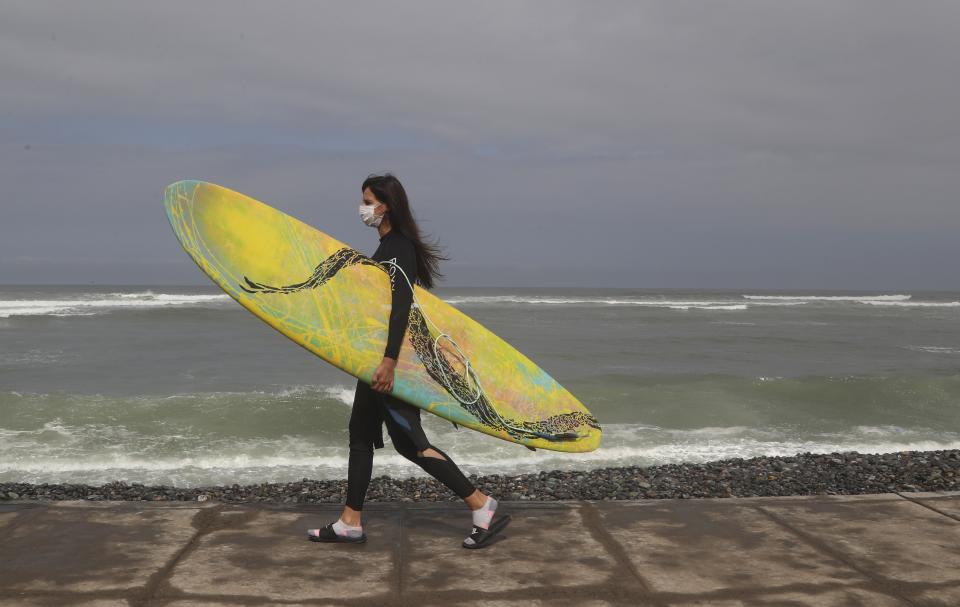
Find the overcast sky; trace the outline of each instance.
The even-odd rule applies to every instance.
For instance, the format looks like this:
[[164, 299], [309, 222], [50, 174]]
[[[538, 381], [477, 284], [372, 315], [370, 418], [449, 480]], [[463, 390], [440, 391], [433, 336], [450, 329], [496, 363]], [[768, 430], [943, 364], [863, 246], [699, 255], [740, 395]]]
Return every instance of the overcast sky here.
[[262, 200], [370, 254], [378, 235], [359, 220], [360, 185], [369, 172], [392, 171], [403, 181], [421, 227], [447, 250], [445, 286], [583, 286], [902, 290], [960, 288], [960, 3], [863, 1], [653, 2], [119, 2], [0, 2], [0, 283], [210, 284], [177, 243], [161, 206], [163, 186], [184, 178], [212, 181]]

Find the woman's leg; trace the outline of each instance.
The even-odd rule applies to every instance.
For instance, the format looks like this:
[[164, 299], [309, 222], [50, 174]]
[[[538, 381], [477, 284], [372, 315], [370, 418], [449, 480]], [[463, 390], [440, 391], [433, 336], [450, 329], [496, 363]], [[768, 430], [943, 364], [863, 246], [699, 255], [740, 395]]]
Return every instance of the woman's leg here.
[[403, 403], [386, 401], [384, 405], [385, 414], [383, 417], [394, 445], [398, 452], [406, 458], [414, 462], [464, 500], [471, 510], [473, 529], [463, 543], [464, 548], [480, 548], [488, 544], [510, 520], [510, 515], [502, 516], [494, 522], [494, 517], [498, 504], [497, 500], [477, 490], [448, 455], [440, 449], [430, 444], [423, 431], [420, 421], [420, 409]]
[[349, 445], [347, 495], [341, 518], [348, 525], [357, 526], [361, 525], [361, 512], [372, 474], [373, 455], [375, 438], [370, 436], [374, 429], [379, 432], [381, 422], [376, 395], [369, 386], [361, 381], [358, 382], [349, 424]]
[[384, 417], [390, 437], [396, 450], [407, 459], [414, 462], [461, 498], [470, 502], [483, 504], [485, 497], [473, 485], [456, 464], [445, 452], [429, 443], [423, 431], [420, 420], [419, 409], [405, 403], [391, 402], [384, 407], [387, 413]]
[[343, 511], [339, 519], [330, 525], [320, 528], [306, 530], [311, 541], [363, 543], [366, 539], [361, 527], [361, 514], [363, 503], [371, 478], [374, 446], [382, 447], [380, 408], [376, 399], [372, 398], [369, 386], [358, 381], [349, 424], [349, 453], [347, 498]]

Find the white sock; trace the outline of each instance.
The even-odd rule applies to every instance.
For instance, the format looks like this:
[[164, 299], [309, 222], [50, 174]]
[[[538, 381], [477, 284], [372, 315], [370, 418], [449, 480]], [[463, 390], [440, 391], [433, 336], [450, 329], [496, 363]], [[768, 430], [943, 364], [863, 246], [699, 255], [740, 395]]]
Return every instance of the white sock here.
[[362, 526], [353, 526], [345, 524], [340, 518], [333, 524], [332, 528], [337, 535], [348, 537], [358, 537], [362, 536]]
[[491, 496], [487, 496], [486, 502], [481, 508], [472, 511], [473, 525], [487, 530], [493, 517], [498, 504], [498, 502]]

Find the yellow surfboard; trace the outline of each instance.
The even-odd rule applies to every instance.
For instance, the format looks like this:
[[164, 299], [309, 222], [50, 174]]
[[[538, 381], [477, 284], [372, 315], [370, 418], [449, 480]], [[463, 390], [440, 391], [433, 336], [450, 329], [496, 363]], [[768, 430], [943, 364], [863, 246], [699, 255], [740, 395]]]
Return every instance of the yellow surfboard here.
[[[248, 310], [298, 344], [342, 370], [368, 383], [383, 356], [391, 307], [390, 267], [375, 261], [309, 225], [245, 195], [211, 183], [186, 179], [165, 187], [164, 206], [173, 231], [188, 254], [217, 285]], [[583, 453], [598, 448], [602, 431], [595, 417], [567, 390], [523, 354], [477, 322], [416, 284], [416, 304], [411, 307], [408, 326], [399, 354], [392, 395], [457, 424], [531, 448]], [[469, 361], [470, 369], [446, 338], [437, 340], [439, 326]], [[408, 288], [399, 272], [399, 287]]]

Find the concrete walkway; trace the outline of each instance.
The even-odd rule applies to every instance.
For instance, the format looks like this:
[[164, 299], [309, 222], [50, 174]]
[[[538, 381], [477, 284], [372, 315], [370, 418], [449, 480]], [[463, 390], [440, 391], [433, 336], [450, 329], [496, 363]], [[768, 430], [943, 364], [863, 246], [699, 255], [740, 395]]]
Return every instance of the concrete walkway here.
[[460, 605], [595, 607], [611, 605], [707, 606], [776, 605], [856, 606], [960, 605], [960, 492], [837, 496], [600, 502], [503, 502], [501, 508], [514, 516], [502, 539], [484, 550], [470, 551], [459, 547], [469, 528], [469, 513], [461, 503], [366, 504], [366, 545], [334, 545], [309, 542], [305, 530], [333, 520], [341, 507], [330, 505], [232, 504], [216, 502], [5, 502], [0, 505], [0, 606], [76, 605], [111, 606], [337, 605], [341, 606]]

